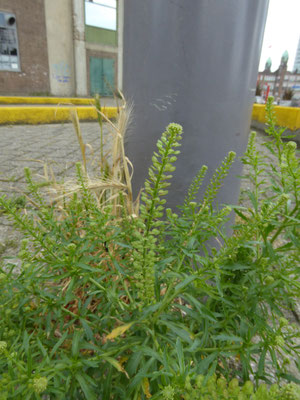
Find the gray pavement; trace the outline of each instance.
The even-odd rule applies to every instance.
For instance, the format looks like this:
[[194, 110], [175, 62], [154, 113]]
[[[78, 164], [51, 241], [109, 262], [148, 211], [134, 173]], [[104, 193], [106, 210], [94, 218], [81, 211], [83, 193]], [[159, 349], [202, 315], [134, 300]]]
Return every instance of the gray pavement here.
[[[5, 195], [14, 198], [19, 198], [26, 190], [26, 185], [24, 175], [24, 167], [30, 167], [34, 181], [45, 182], [45, 164], [50, 178], [50, 170], [52, 169], [57, 182], [69, 179], [75, 175], [75, 163], [82, 160], [80, 149], [73, 124], [70, 123], [66, 124], [36, 125], [0, 126], [0, 139], [1, 143], [0, 162], [0, 195]], [[0, 209], [0, 258], [11, 257], [15, 258], [18, 251], [19, 243], [21, 235], [14, 228], [12, 224], [7, 218], [2, 215]], [[95, 155], [99, 154], [100, 146], [100, 129], [97, 122], [85, 122], [80, 124], [84, 142], [92, 147], [87, 146], [86, 153], [87, 158], [97, 158], [92, 156], [91, 147]], [[110, 135], [108, 134], [109, 128], [104, 124], [104, 135], [107, 139]], [[95, 173], [97, 173], [97, 164], [94, 164]]]
[[[75, 172], [75, 163], [81, 160], [81, 156], [79, 146], [73, 125], [70, 122], [65, 124], [35, 125], [0, 126], [1, 153], [0, 151], [0, 195], [4, 194], [11, 197], [16, 197], [21, 196], [26, 189], [26, 185], [24, 177], [24, 168], [29, 166], [32, 171], [34, 179], [41, 182], [45, 181], [45, 163], [48, 167], [48, 172], [50, 175], [50, 168], [53, 170], [55, 177], [58, 182], [62, 181], [74, 176]], [[16, 256], [20, 235], [13, 228], [12, 224], [2, 215], [0, 209], [0, 256]], [[99, 154], [100, 144], [100, 130], [97, 122], [84, 122], [80, 124], [84, 142], [90, 144], [95, 154]], [[258, 146], [264, 152], [264, 147], [260, 145], [265, 139], [264, 134], [258, 134]], [[104, 124], [104, 135], [107, 140], [110, 137], [108, 124]], [[87, 157], [92, 157], [91, 149], [87, 146]], [[242, 188], [247, 188], [247, 182], [242, 182]], [[97, 165], [94, 164], [95, 171], [97, 174]]]
[[[1, 151], [0, 156], [0, 191], [8, 195], [16, 194], [21, 191], [25, 190], [24, 168], [29, 167], [36, 179], [42, 180], [44, 175], [44, 165], [47, 164], [53, 171], [58, 180], [74, 175], [74, 164], [82, 159], [77, 139], [73, 125], [69, 124], [38, 125], [0, 126]], [[100, 134], [99, 125], [95, 122], [80, 123], [84, 142], [90, 144], [95, 152], [99, 151], [100, 145]], [[87, 157], [91, 156], [91, 151], [87, 146]]]
[[[47, 173], [51, 179], [51, 169], [58, 183], [75, 176], [75, 163], [82, 160], [80, 149], [73, 124], [66, 123], [65, 124], [31, 125], [0, 126], [1, 151], [0, 156], [0, 195], [4, 194], [11, 197], [19, 197], [27, 190], [24, 175], [24, 167], [30, 167], [35, 181], [45, 182], [45, 164], [47, 168]], [[97, 122], [84, 122], [80, 123], [84, 143], [91, 145], [86, 148], [86, 157], [93, 160], [94, 177], [100, 169], [95, 160], [99, 160], [100, 148], [100, 129]], [[12, 227], [10, 222], [2, 215], [0, 209], [0, 255], [13, 254], [17, 252], [10, 246], [13, 242], [12, 238], [19, 235]], [[264, 156], [267, 163], [272, 163], [272, 156], [262, 144], [268, 137], [260, 131], [257, 131], [257, 147]], [[242, 180], [240, 202], [246, 206], [251, 206], [248, 198], [243, 194], [245, 189], [249, 189], [249, 181]], [[104, 137], [108, 142], [111, 137], [109, 124], [104, 124]], [[247, 173], [246, 167], [243, 173]]]

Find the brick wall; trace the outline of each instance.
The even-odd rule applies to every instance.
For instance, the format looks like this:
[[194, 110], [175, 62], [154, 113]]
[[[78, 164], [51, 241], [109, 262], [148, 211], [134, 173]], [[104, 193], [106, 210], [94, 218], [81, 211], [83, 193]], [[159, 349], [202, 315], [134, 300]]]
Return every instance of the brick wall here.
[[9, 95], [18, 94], [45, 94], [49, 92], [49, 71], [46, 32], [44, 5], [44, 0], [0, 0], [0, 11], [11, 12], [16, 15], [17, 30], [19, 46], [20, 67], [21, 71], [16, 72], [4, 71], [0, 71], [0, 94], [5, 94]]

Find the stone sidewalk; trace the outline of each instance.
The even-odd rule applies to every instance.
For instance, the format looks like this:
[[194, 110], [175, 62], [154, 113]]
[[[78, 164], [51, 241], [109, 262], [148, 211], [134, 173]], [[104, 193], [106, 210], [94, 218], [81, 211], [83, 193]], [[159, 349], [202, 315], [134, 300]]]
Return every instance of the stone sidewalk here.
[[[10, 195], [24, 189], [24, 167], [29, 167], [32, 171], [34, 175], [43, 176], [45, 163], [52, 168], [57, 179], [63, 178], [71, 173], [76, 162], [81, 160], [81, 156], [79, 146], [73, 124], [67, 124], [44, 125], [2, 126], [0, 128], [1, 151], [0, 156], [0, 191]], [[90, 144], [95, 152], [99, 151], [100, 145], [100, 131], [98, 123], [92, 122], [81, 123], [81, 128], [84, 142]], [[87, 156], [90, 151], [87, 147]]]
[[[23, 191], [26, 191], [26, 185], [24, 175], [24, 168], [28, 167], [31, 169], [34, 179], [41, 182], [45, 181], [45, 164], [47, 164], [47, 169], [50, 179], [52, 169], [57, 182], [73, 177], [75, 173], [75, 163], [82, 160], [80, 149], [73, 124], [69, 123], [68, 124], [32, 125], [0, 126], [0, 139], [1, 143], [0, 162], [0, 195], [5, 195], [15, 198], [21, 198]], [[0, 209], [0, 259], [9, 256], [15, 257], [19, 244], [20, 234], [14, 230], [12, 224], [2, 215]], [[95, 154], [99, 154], [100, 146], [100, 129], [97, 122], [84, 122], [80, 124], [84, 142], [89, 145], [86, 150], [87, 157], [92, 157], [91, 147]], [[104, 136], [108, 138], [108, 126], [104, 125]]]
[[[24, 176], [24, 168], [29, 167], [32, 171], [35, 180], [45, 181], [45, 163], [47, 166], [49, 177], [51, 168], [58, 182], [74, 176], [75, 172], [75, 163], [82, 160], [79, 146], [73, 124], [67, 123], [65, 124], [0, 126], [1, 153], [0, 154], [0, 195], [4, 194], [16, 198], [21, 196], [26, 187]], [[11, 256], [15, 257], [20, 236], [13, 228], [11, 224], [5, 217], [1, 216], [1, 209], [0, 212], [0, 258], [7, 256]], [[100, 144], [100, 129], [97, 122], [83, 122], [80, 124], [84, 142], [89, 144], [92, 148], [95, 154], [99, 154]], [[260, 145], [267, 137], [260, 133], [258, 136], [258, 145], [260, 150], [264, 152], [264, 147]], [[104, 137], [109, 138], [109, 127], [104, 123]], [[87, 149], [87, 157], [91, 156], [91, 150], [89, 146]], [[243, 181], [242, 187], [246, 185]]]

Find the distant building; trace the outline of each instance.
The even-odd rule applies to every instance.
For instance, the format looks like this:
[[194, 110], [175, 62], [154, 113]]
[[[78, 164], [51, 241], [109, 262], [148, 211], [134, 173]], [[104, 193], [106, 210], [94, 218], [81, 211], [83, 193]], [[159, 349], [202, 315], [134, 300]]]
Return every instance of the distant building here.
[[62, 96], [76, 95], [81, 96], [88, 96], [97, 93], [104, 95], [111, 95], [115, 89], [121, 87], [122, 66], [121, 60], [122, 40], [122, 0], [0, 0], [0, 94], [15, 95], [13, 94], [34, 95], [48, 94]]
[[271, 72], [271, 68], [272, 64], [271, 59], [267, 60], [264, 71], [258, 73], [258, 78], [257, 83], [263, 92], [262, 94], [265, 95], [269, 86], [269, 94], [275, 98], [275, 101], [282, 100], [286, 92], [292, 90], [293, 92], [293, 99], [300, 99], [300, 71], [299, 69], [299, 73], [287, 71], [288, 54], [286, 50], [282, 55], [281, 62], [277, 71]]
[[293, 71], [296, 72], [300, 73], [300, 36], [299, 38], [298, 47], [297, 49], [294, 65]]

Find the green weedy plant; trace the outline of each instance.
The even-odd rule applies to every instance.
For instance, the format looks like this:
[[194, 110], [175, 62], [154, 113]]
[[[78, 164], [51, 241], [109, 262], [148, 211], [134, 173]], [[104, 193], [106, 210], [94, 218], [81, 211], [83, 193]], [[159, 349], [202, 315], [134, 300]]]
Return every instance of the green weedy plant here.
[[[20, 249], [21, 268], [9, 263], [2, 264], [0, 274], [0, 392], [3, 399], [133, 399], [173, 399], [214, 398], [211, 393], [202, 393], [203, 388], [219, 386], [235, 391], [238, 399], [267, 397], [267, 389], [260, 382], [272, 383], [276, 379], [281, 396], [297, 400], [295, 385], [280, 388], [282, 380], [299, 382], [288, 370], [288, 362], [299, 362], [298, 347], [294, 339], [299, 337], [299, 327], [285, 319], [285, 310], [293, 310], [299, 298], [299, 202], [300, 171], [295, 143], [282, 141], [282, 128], [277, 130], [271, 100], [267, 104], [269, 141], [265, 144], [275, 161], [267, 164], [255, 146], [255, 133], [251, 135], [243, 161], [248, 166], [249, 206], [215, 206], [215, 199], [236, 155], [231, 151], [216, 171], [202, 197], [197, 194], [207, 169], [203, 166], [192, 183], [185, 200], [176, 212], [165, 208], [164, 198], [179, 150], [182, 127], [170, 123], [158, 144], [139, 207], [132, 200], [129, 163], [124, 154], [123, 137], [125, 122], [108, 123], [118, 131], [113, 146], [113, 162], [111, 167], [105, 158], [105, 176], [97, 181], [90, 179], [82, 134], [76, 126], [83, 153], [83, 165], [77, 163], [77, 183], [74, 190], [65, 189], [51, 204], [26, 169], [26, 175], [32, 206], [24, 211], [4, 197], [0, 198], [0, 207], [25, 234]], [[225, 228], [233, 211], [237, 215], [232, 235], [228, 235]], [[258, 389], [251, 395], [249, 378]], [[219, 377], [216, 385], [211, 377]]]
[[273, 384], [269, 389], [266, 384], [260, 385], [256, 391], [251, 381], [245, 382], [243, 386], [239, 385], [239, 381], [235, 378], [228, 382], [222, 377], [218, 378], [214, 373], [207, 381], [203, 375], [196, 376], [193, 380], [187, 378], [184, 388], [176, 388], [176, 390], [170, 386], [165, 387], [162, 392], [162, 400], [169, 400], [181, 399], [188, 400], [286, 400], [291, 399], [295, 400], [300, 399], [300, 390], [299, 386], [293, 383], [287, 384], [280, 388], [277, 384]]
[[[156, 255], [156, 244], [160, 229], [164, 224], [162, 220], [165, 201], [167, 200], [160, 198], [169, 192], [165, 189], [171, 184], [166, 181], [173, 176], [167, 173], [174, 172], [175, 168], [172, 164], [176, 161], [179, 150], [175, 149], [180, 146], [179, 141], [181, 138], [182, 130], [181, 126], [174, 124], [170, 124], [157, 143], [158, 153], [155, 152], [152, 158], [153, 165], [149, 168], [149, 178], [145, 183], [145, 189], [141, 196], [140, 218], [137, 224], [138, 229], [134, 233], [136, 239], [132, 244], [134, 249], [133, 256], [134, 276], [139, 293], [139, 298], [141, 302], [141, 306], [155, 302], [155, 266], [158, 259]], [[162, 244], [159, 249], [160, 254], [164, 251]]]

